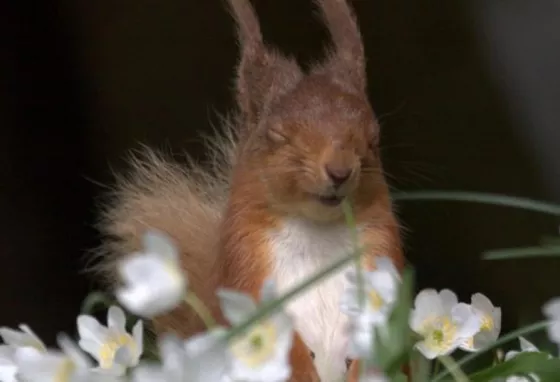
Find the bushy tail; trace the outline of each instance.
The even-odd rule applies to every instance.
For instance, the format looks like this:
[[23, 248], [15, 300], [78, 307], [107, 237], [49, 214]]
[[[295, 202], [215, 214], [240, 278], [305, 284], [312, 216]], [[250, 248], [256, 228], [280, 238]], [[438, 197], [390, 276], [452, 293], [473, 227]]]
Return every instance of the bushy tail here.
[[[94, 268], [107, 281], [110, 288], [114, 288], [119, 282], [116, 271], [116, 263], [124, 256], [141, 248], [142, 236], [150, 227], [162, 231], [174, 240], [180, 251], [182, 265], [189, 279], [189, 288], [211, 306], [218, 275], [214, 267], [217, 253], [216, 248], [219, 227], [229, 191], [229, 179], [235, 156], [236, 138], [233, 129], [228, 123], [224, 131], [212, 136], [207, 145], [212, 158], [206, 166], [190, 161], [184, 166], [147, 147], [130, 157], [131, 172], [119, 176], [108, 201], [102, 208], [102, 215], [97, 227], [105, 239], [97, 252], [100, 262]], [[171, 314], [156, 320], [156, 326], [164, 327], [166, 331], [173, 330], [181, 334], [190, 335], [193, 327], [197, 326], [188, 310], [182, 307]]]

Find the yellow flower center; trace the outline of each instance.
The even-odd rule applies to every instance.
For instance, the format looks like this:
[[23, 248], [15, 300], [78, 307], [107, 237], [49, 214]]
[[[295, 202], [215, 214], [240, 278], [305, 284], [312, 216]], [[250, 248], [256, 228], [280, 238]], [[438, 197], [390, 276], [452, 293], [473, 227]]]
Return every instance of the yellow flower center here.
[[275, 326], [269, 322], [264, 322], [254, 327], [245, 335], [242, 338], [235, 340], [231, 347], [232, 352], [238, 359], [249, 367], [253, 368], [261, 364], [271, 357], [274, 353], [277, 336], [277, 331]]
[[57, 369], [54, 377], [54, 381], [57, 382], [65, 382], [70, 381], [71, 376], [73, 373], [76, 367], [72, 360], [68, 358], [65, 358]]
[[374, 290], [372, 290], [368, 292], [368, 296], [369, 302], [372, 308], [377, 311], [378, 310], [383, 306], [384, 302], [384, 301], [380, 295]]
[[431, 317], [425, 320], [422, 325], [422, 333], [425, 338], [425, 343], [427, 347], [440, 351], [444, 350], [452, 345], [457, 329], [457, 328], [448, 316], [444, 316], [440, 317]]
[[130, 335], [126, 334], [119, 334], [109, 338], [109, 340], [101, 346], [99, 353], [99, 363], [101, 368], [105, 369], [112, 368], [114, 359], [116, 353], [121, 347], [126, 346], [130, 352], [130, 354], [135, 354], [136, 350], [136, 344], [134, 340]]
[[491, 331], [494, 327], [494, 321], [492, 317], [488, 315], [484, 315], [482, 318], [481, 329], [483, 331]]

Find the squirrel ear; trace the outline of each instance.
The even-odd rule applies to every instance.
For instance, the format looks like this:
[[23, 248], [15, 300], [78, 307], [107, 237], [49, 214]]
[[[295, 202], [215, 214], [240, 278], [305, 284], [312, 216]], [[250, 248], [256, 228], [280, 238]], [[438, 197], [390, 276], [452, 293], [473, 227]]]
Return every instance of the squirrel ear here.
[[238, 39], [241, 51], [241, 57], [237, 70], [237, 101], [248, 128], [258, 122], [259, 115], [265, 111], [272, 101], [292, 88], [303, 75], [301, 69], [295, 61], [270, 50], [265, 46], [256, 14], [249, 0], [228, 0], [234, 17], [237, 23]]
[[323, 19], [331, 35], [334, 45], [334, 49], [328, 61], [322, 66], [321, 70], [326, 70], [333, 78], [336, 81], [359, 92], [363, 92], [366, 88], [367, 78], [365, 66], [365, 59], [363, 43], [355, 15], [346, 0], [315, 0], [317, 5], [322, 11]]

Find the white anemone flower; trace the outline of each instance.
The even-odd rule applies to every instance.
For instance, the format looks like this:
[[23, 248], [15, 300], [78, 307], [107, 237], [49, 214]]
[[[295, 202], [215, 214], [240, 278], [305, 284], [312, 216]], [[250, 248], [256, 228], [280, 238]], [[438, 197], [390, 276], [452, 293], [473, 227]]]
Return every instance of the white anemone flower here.
[[346, 328], [349, 337], [348, 354], [349, 358], [366, 358], [372, 355], [376, 328], [382, 328], [387, 321], [396, 301], [399, 286], [401, 279], [399, 274], [391, 259], [387, 257], [378, 257], [376, 261], [376, 269], [371, 271], [359, 270], [362, 277], [364, 304], [360, 305], [359, 296], [359, 284], [356, 270], [352, 268], [347, 274], [348, 285], [343, 294], [340, 305], [340, 310], [351, 318]]
[[387, 257], [380, 257], [376, 259], [376, 269], [369, 271], [360, 271], [363, 283], [364, 301], [363, 309], [360, 305], [359, 296], [358, 276], [355, 268], [352, 268], [347, 274], [348, 285], [345, 290], [341, 299], [340, 307], [342, 312], [351, 317], [355, 317], [361, 314], [366, 319], [373, 323], [384, 322], [391, 311], [396, 300], [398, 290], [401, 278], [391, 259]]
[[41, 339], [31, 330], [29, 326], [25, 324], [21, 324], [19, 327], [20, 331], [5, 327], [0, 327], [0, 336], [6, 345], [7, 345], [14, 349], [19, 348], [26, 347], [30, 347], [35, 349], [41, 352], [46, 352], [47, 348]]
[[[291, 317], [281, 310], [280, 311], [248, 328], [246, 332], [232, 339], [229, 345], [229, 350], [231, 357], [231, 368], [228, 374], [232, 381], [257, 382], [280, 382], [287, 381], [291, 374], [291, 368], [289, 362], [289, 352], [291, 348], [293, 339], [293, 323]], [[218, 293], [224, 315], [233, 326], [239, 325], [258, 309], [256, 304], [249, 295], [235, 291], [222, 289]], [[261, 302], [273, 300], [276, 296], [275, 285], [271, 280], [267, 280], [264, 284], [261, 291]]]
[[6, 346], [0, 346], [0, 381], [5, 382], [17, 382], [16, 373], [17, 375], [17, 368], [14, 357], [15, 353], [15, 349], [9, 346], [5, 345]]
[[136, 323], [132, 331], [132, 336], [127, 332], [125, 327], [126, 319], [123, 310], [116, 306], [111, 306], [108, 311], [107, 319], [108, 323], [107, 327], [100, 324], [94, 317], [87, 315], [80, 315], [77, 320], [77, 325], [80, 338], [79, 342], [79, 346], [97, 360], [99, 364], [99, 368], [115, 375], [123, 375], [128, 367], [132, 367], [138, 364], [141, 355], [143, 351], [143, 324], [141, 320]]
[[452, 291], [445, 289], [438, 293], [435, 289], [427, 289], [420, 292], [415, 299], [415, 305], [410, 317], [410, 327], [424, 338], [414, 346], [427, 358], [433, 359], [439, 356], [448, 355], [479, 331], [481, 324], [480, 317], [473, 312], [469, 305], [462, 303], [458, 303], [457, 297]]
[[226, 346], [218, 342], [226, 332], [221, 328], [215, 328], [208, 332], [195, 335], [184, 342], [173, 335], [166, 335], [159, 340], [159, 350], [161, 363], [156, 364], [144, 363], [133, 369], [133, 382], [140, 382], [164, 381], [169, 382], [225, 382], [228, 368], [228, 355]]
[[543, 307], [543, 313], [546, 318], [550, 321], [547, 331], [549, 339], [560, 347], [560, 298], [554, 298], [546, 303]]
[[466, 351], [475, 352], [488, 345], [496, 341], [499, 336], [501, 328], [501, 308], [495, 307], [487, 297], [480, 293], [477, 293], [471, 296], [471, 309], [481, 317], [481, 327], [478, 333], [477, 333], [460, 346], [461, 349]]
[[22, 347], [17, 349], [15, 353], [15, 359], [18, 370], [18, 375], [27, 382], [100, 382], [117, 381], [117, 379], [109, 375], [105, 375], [93, 373], [91, 369], [91, 361], [67, 335], [60, 335], [58, 338], [58, 343], [61, 350], [48, 350], [45, 352], [41, 352], [34, 348], [30, 347]]
[[187, 286], [187, 277], [183, 274], [180, 264], [178, 250], [170, 238], [158, 231], [147, 231], [144, 237], [144, 251], [135, 253], [125, 258], [119, 265], [118, 270], [125, 284], [115, 292], [120, 303], [133, 313], [143, 317], [150, 318], [171, 311], [181, 302], [185, 295]]

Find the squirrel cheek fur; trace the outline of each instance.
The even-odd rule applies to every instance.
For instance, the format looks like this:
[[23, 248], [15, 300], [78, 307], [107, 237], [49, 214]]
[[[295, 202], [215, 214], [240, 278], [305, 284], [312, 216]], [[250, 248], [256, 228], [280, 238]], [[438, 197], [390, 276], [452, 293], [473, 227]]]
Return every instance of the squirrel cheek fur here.
[[[247, 1], [230, 0], [237, 22], [242, 55], [238, 68], [237, 93], [243, 137], [237, 148], [236, 163], [232, 173], [230, 194], [222, 223], [219, 260], [223, 265], [222, 286], [242, 290], [257, 298], [265, 278], [272, 278], [283, 293], [353, 250], [352, 233], [346, 225], [339, 203], [346, 197], [353, 205], [361, 243], [370, 246], [364, 261], [370, 268], [375, 266], [375, 255], [384, 254], [391, 256], [400, 269], [403, 264], [398, 225], [395, 218], [377, 150], [379, 129], [365, 91], [366, 78], [362, 43], [354, 16], [344, 0], [323, 0], [317, 1], [334, 41], [334, 47], [326, 61], [304, 74], [295, 61], [271, 50], [264, 44], [255, 12]], [[347, 371], [345, 356], [348, 339], [345, 334], [346, 319], [337, 306], [346, 282], [341, 271], [332, 277], [288, 304], [287, 309], [295, 321], [296, 335], [290, 358], [293, 372], [291, 381], [315, 381], [332, 382], [344, 379]], [[355, 379], [355, 373], [350, 373], [346, 378]], [[350, 363], [350, 371], [358, 367]]]
[[[138, 248], [144, 231], [151, 228], [161, 230], [174, 239], [180, 251], [182, 265], [189, 279], [189, 287], [200, 296], [220, 321], [224, 323], [215, 294], [216, 288], [225, 287], [247, 292], [257, 300], [265, 278], [272, 278], [283, 292], [349, 253], [354, 247], [352, 231], [346, 226], [340, 202], [347, 198], [353, 206], [360, 244], [367, 246], [368, 252], [363, 260], [367, 267], [374, 268], [376, 255], [390, 255], [400, 270], [404, 265], [398, 222], [394, 214], [378, 151], [379, 128], [367, 97], [364, 50], [355, 16], [345, 0], [315, 0], [334, 42], [325, 60], [305, 73], [293, 59], [280, 54], [264, 44], [256, 14], [248, 0], [229, 0], [232, 14], [236, 20], [241, 54], [237, 69], [236, 96], [239, 111], [232, 124], [224, 125], [225, 136], [218, 135], [211, 141], [214, 157], [211, 168], [204, 168], [194, 162], [182, 167], [150, 151], [132, 162], [134, 170], [129, 178], [121, 178], [111, 204], [107, 206], [100, 227], [103, 234], [118, 240], [106, 240], [102, 249], [104, 270], [115, 287], [115, 261]], [[345, 333], [346, 318], [337, 307], [346, 282], [342, 270], [289, 303], [287, 309], [294, 319], [296, 331], [290, 358], [292, 369], [291, 382], [312, 382], [357, 381], [357, 362], [351, 360], [348, 373], [345, 357], [348, 340]], [[187, 337], [204, 330], [203, 324], [187, 306], [182, 306], [153, 321], [157, 332], [172, 331]]]

